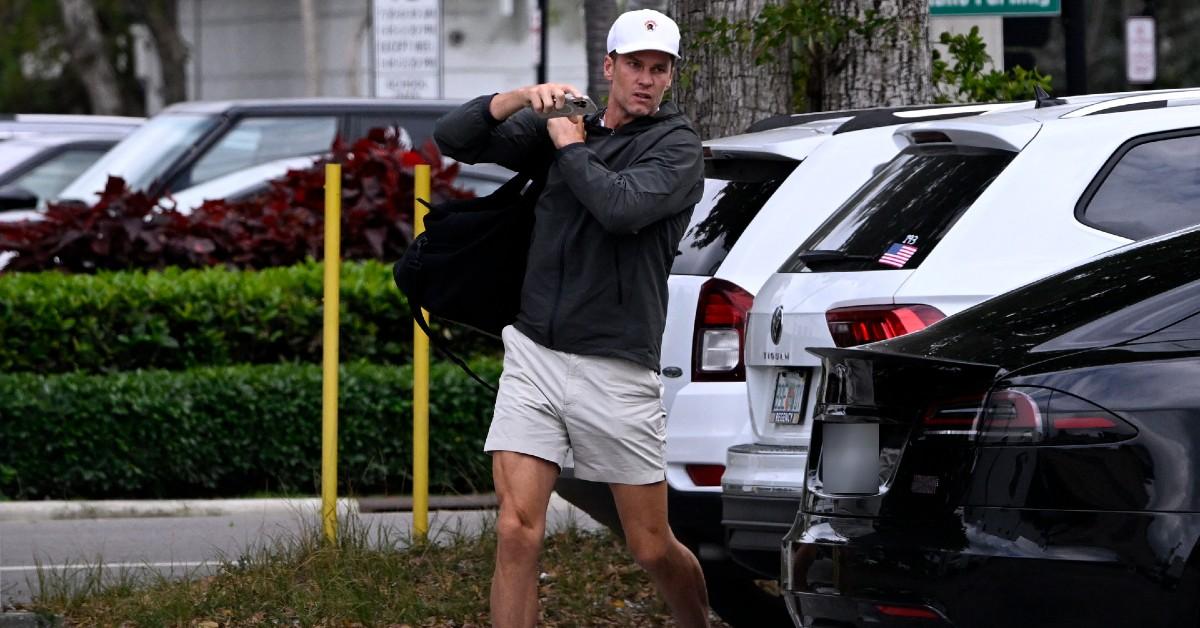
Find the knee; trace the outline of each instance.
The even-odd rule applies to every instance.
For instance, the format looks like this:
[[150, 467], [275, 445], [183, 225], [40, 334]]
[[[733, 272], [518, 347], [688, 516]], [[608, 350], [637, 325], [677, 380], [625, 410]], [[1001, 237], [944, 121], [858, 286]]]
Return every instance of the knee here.
[[541, 546], [544, 534], [544, 524], [537, 519], [515, 509], [508, 510], [502, 509], [497, 520], [497, 537], [502, 552], [536, 556]]
[[665, 569], [669, 565], [674, 542], [673, 538], [668, 534], [642, 537], [629, 539], [629, 548], [635, 562], [643, 569], [651, 573], [655, 573]]

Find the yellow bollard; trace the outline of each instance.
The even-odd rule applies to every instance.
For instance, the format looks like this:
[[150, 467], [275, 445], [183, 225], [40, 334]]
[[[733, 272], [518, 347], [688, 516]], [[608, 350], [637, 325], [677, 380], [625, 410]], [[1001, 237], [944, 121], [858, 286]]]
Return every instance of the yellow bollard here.
[[[428, 454], [429, 436], [429, 386], [430, 352], [429, 339], [414, 321], [413, 397], [413, 525], [416, 536], [424, 540], [428, 531], [428, 508], [429, 458]], [[424, 218], [428, 210], [420, 201], [430, 202], [430, 165], [417, 165], [414, 169], [414, 237], [424, 232]]]
[[324, 253], [323, 347], [322, 435], [322, 515], [325, 538], [329, 543], [336, 543], [337, 533], [337, 515], [336, 511], [337, 493], [338, 427], [337, 421], [338, 399], [338, 352], [341, 188], [341, 165], [332, 163], [325, 166], [325, 230]]

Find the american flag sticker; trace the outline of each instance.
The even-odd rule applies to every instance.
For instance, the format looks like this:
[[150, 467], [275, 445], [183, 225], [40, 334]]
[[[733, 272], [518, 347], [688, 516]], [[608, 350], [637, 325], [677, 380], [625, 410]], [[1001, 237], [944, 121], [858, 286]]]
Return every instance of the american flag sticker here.
[[917, 251], [917, 247], [899, 243], [893, 243], [879, 259], [879, 263], [897, 268], [902, 268]]

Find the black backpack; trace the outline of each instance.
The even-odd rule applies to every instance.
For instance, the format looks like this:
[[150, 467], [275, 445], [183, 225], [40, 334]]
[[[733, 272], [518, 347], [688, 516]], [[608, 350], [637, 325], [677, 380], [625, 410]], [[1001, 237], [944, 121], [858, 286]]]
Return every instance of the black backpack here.
[[516, 320], [534, 221], [534, 205], [544, 186], [545, 173], [541, 170], [536, 177], [526, 173], [518, 174], [488, 196], [450, 201], [431, 206], [425, 221], [425, 231], [415, 238], [393, 269], [394, 280], [407, 299], [414, 321], [429, 337], [434, 347], [489, 389], [496, 390], [468, 368], [464, 361], [445, 346], [443, 341], [431, 332], [420, 310], [425, 309], [432, 315], [499, 337], [503, 328]]

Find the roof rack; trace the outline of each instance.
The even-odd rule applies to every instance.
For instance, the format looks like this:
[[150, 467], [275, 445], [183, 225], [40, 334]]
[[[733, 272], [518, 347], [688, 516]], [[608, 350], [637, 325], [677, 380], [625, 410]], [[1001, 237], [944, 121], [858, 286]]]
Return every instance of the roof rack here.
[[1187, 90], [1179, 90], [1162, 93], [1150, 93], [1116, 98], [1082, 107], [1064, 114], [1059, 117], [1065, 119], [1083, 117], [1091, 115], [1160, 108], [1170, 106], [1170, 101], [1177, 100], [1195, 100], [1200, 99], [1200, 89], [1191, 89]]
[[799, 125], [824, 120], [848, 117], [852, 118], [836, 128], [834, 134], [901, 124], [918, 121], [954, 118], [978, 114], [1011, 105], [1014, 103], [970, 104], [952, 104], [931, 104], [868, 108], [823, 112], [792, 114], [775, 116], [752, 123], [745, 132], [751, 133]]
[[751, 123], [743, 133], [751, 133], [792, 126], [825, 120], [852, 116], [864, 110], [843, 110], [839, 111], [833, 111], [776, 115]]

